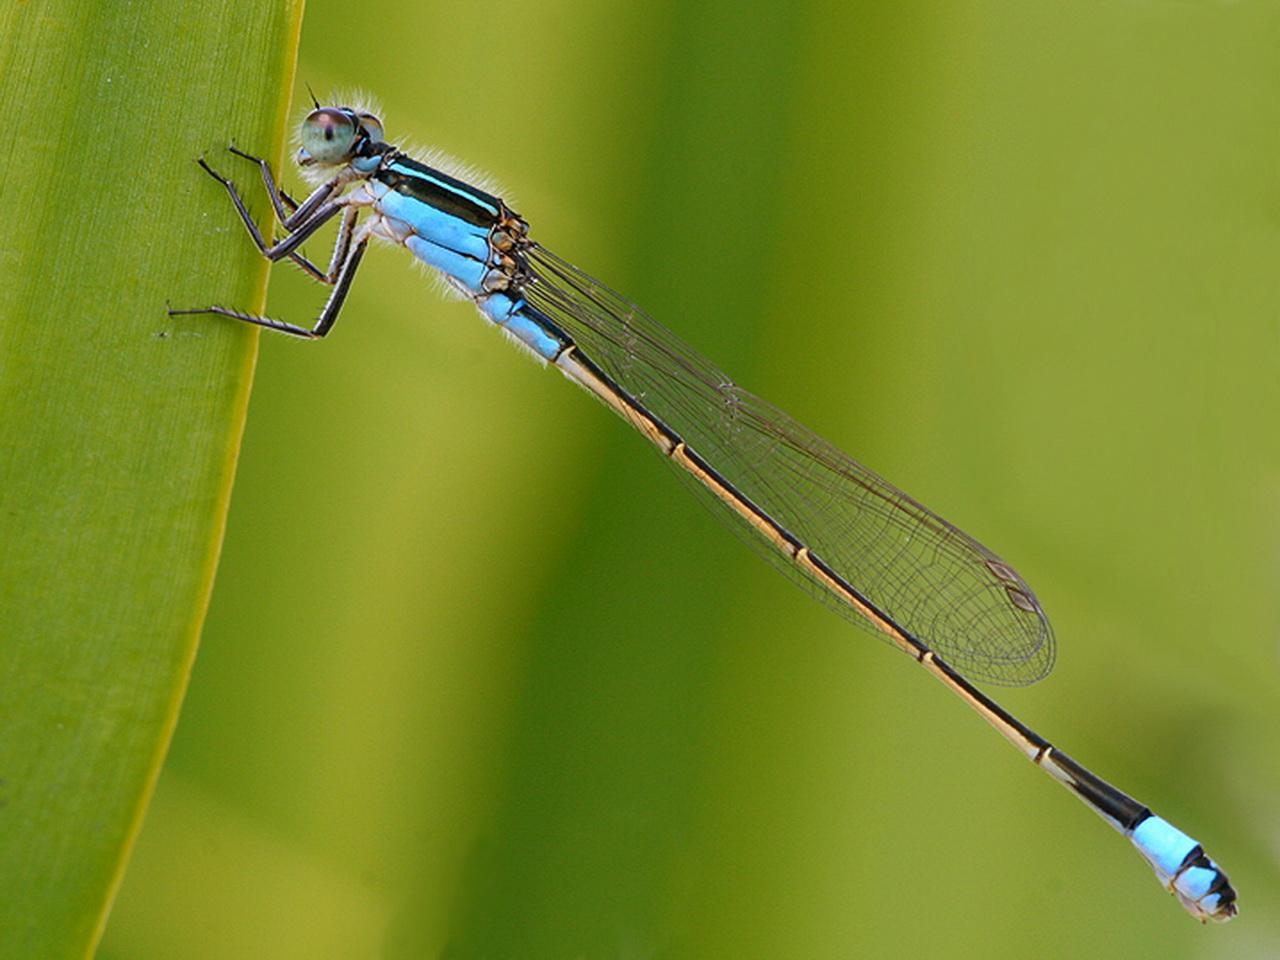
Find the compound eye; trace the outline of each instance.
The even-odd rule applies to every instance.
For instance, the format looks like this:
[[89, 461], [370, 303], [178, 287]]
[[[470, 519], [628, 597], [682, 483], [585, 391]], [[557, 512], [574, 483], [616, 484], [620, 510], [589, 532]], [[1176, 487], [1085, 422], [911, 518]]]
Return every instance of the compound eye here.
[[326, 107], [314, 110], [303, 121], [301, 132], [302, 149], [299, 154], [299, 161], [302, 165], [315, 164], [324, 166], [341, 164], [349, 160], [356, 137], [356, 119], [350, 112], [334, 108]]

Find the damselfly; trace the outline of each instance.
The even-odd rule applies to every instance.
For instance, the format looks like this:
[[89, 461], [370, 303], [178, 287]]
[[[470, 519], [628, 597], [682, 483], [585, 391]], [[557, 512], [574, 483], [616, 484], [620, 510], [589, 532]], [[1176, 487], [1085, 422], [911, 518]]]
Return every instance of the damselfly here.
[[[290, 260], [333, 290], [314, 325], [306, 327], [216, 306], [170, 314], [216, 314], [305, 338], [324, 338], [337, 318], [371, 238], [402, 245], [440, 274], [511, 340], [594, 395], [639, 431], [762, 555], [854, 622], [868, 628], [908, 654], [982, 716], [1026, 756], [1132, 841], [1164, 885], [1195, 918], [1222, 921], [1236, 915], [1236, 894], [1225, 875], [1194, 840], [1051, 745], [977, 689], [971, 680], [1011, 685], [1029, 684], [1048, 674], [1055, 656], [1053, 635], [1038, 599], [1016, 571], [989, 550], [777, 409], [748, 393], [634, 305], [530, 238], [527, 223], [500, 199], [454, 175], [410, 157], [385, 140], [381, 121], [366, 109], [316, 105], [303, 122], [297, 163], [319, 186], [299, 203], [278, 187], [267, 162], [232, 148], [232, 152], [257, 164], [285, 236], [268, 243], [232, 183], [201, 160], [201, 167], [224, 187], [259, 250], [271, 261]], [[324, 271], [300, 254], [300, 244], [338, 217], [337, 241]]]

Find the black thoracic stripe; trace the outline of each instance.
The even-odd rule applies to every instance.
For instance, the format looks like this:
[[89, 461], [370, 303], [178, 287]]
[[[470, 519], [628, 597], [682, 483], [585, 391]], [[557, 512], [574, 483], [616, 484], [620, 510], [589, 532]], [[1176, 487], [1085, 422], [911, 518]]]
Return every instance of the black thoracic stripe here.
[[374, 178], [397, 192], [420, 201], [475, 226], [489, 228], [498, 223], [503, 207], [500, 199], [481, 191], [434, 168], [419, 162], [403, 154], [397, 154], [374, 174]]

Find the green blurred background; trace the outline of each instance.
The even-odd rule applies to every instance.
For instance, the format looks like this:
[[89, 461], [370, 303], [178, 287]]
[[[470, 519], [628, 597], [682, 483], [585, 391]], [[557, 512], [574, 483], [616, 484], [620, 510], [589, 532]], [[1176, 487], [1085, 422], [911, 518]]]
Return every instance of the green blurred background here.
[[[441, 299], [399, 250], [371, 255], [334, 336], [314, 346], [265, 335], [220, 576], [182, 721], [99, 956], [112, 960], [181, 957], [1274, 957], [1280, 949], [1280, 429], [1280, 96], [1280, 8], [1275, 3], [1109, 2], [835, 3], [544, 2], [533, 6], [310, 2], [299, 75], [321, 93], [361, 88], [379, 99], [391, 136], [438, 147], [494, 174], [543, 242], [631, 296], [731, 373], [995, 548], [1035, 585], [1062, 642], [1053, 678], [999, 698], [1038, 730], [1205, 842], [1241, 890], [1241, 919], [1206, 930], [1183, 915], [1128, 846], [906, 660], [811, 602], [716, 524], [636, 436], [580, 392], [513, 351], [465, 305]], [[324, 294], [283, 269], [274, 276], [270, 312], [295, 321], [313, 316]], [[192, 171], [175, 171], [175, 190], [207, 189]]]

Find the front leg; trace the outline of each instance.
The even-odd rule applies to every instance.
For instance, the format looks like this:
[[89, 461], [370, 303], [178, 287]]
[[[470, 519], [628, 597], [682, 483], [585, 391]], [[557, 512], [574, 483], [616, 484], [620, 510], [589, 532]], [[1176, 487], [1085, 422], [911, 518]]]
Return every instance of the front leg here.
[[[285, 238], [277, 243], [269, 245], [241, 198], [235, 184], [212, 169], [202, 157], [198, 161], [201, 168], [224, 187], [231, 199], [242, 221], [261, 253], [270, 260], [274, 262], [289, 256], [308, 238], [343, 207], [342, 199], [334, 200], [330, 199], [341, 187], [340, 181], [335, 179], [321, 185], [296, 209], [285, 224], [285, 228], [291, 232]], [[319, 272], [312, 266], [309, 272], [316, 276]]]
[[271, 200], [279, 221], [287, 226], [287, 222], [294, 211], [298, 209], [299, 205], [291, 196], [278, 186], [266, 160], [249, 154], [232, 145], [227, 148], [231, 153], [250, 161], [258, 165], [264, 185]]
[[[169, 309], [169, 316], [211, 314], [228, 317], [302, 338], [313, 339], [324, 337], [336, 322], [368, 243], [370, 232], [367, 225], [356, 234], [359, 206], [345, 197], [332, 198], [342, 185], [337, 179], [321, 186], [290, 214], [289, 234], [270, 246], [245, 206], [233, 182], [217, 174], [202, 158], [199, 165], [224, 187], [260, 253], [273, 263], [288, 258], [302, 266], [313, 278], [334, 288], [313, 327], [306, 327], [217, 305], [190, 309]], [[297, 247], [340, 211], [343, 215], [328, 270], [323, 273], [309, 261], [296, 252]]]
[[[336, 322], [368, 243], [368, 233], [362, 230], [360, 238], [349, 248], [334, 275], [333, 290], [314, 325], [309, 328], [264, 316], [247, 313], [216, 305], [203, 308], [168, 310], [169, 316], [208, 314], [223, 316], [305, 339], [316, 339], [324, 337]], [[350, 244], [351, 236], [348, 230], [346, 244]]]
[[337, 180], [324, 185], [329, 188], [329, 192], [316, 191], [300, 204], [278, 186], [266, 160], [249, 154], [232, 145], [227, 148], [233, 154], [248, 160], [258, 165], [265, 186], [281, 225], [287, 230], [292, 230], [299, 223], [305, 221], [319, 204], [323, 202], [337, 186]]

